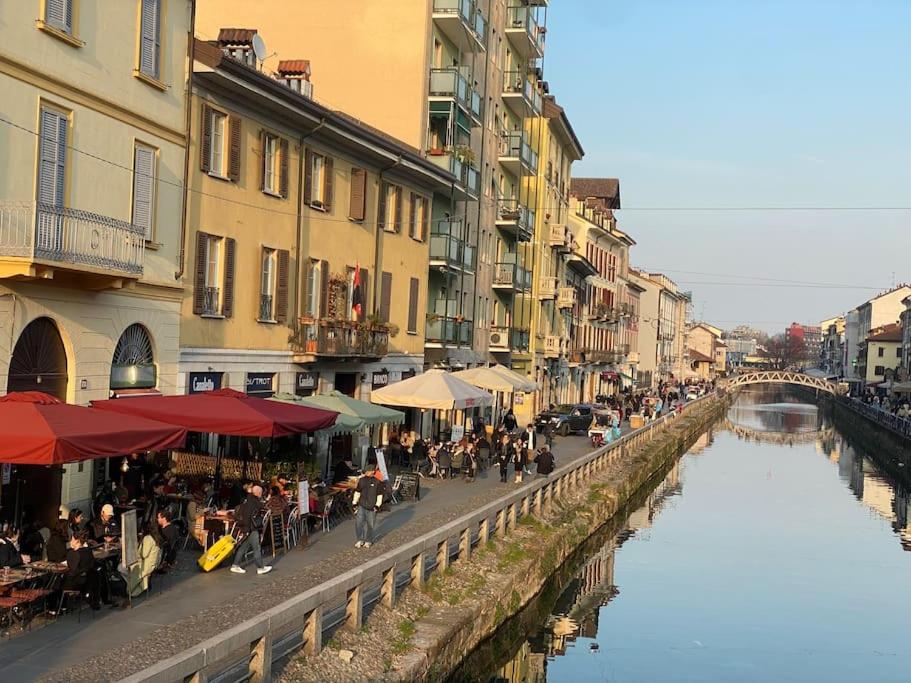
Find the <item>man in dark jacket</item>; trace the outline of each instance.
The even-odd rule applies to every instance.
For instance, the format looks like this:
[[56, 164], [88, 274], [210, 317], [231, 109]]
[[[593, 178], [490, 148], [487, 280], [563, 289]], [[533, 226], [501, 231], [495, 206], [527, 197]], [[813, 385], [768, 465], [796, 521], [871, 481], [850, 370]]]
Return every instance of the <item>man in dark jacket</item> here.
[[553, 454], [548, 446], [544, 445], [539, 449], [536, 461], [537, 467], [537, 475], [539, 476], [546, 477], [554, 471], [555, 466], [555, 462]]
[[235, 573], [247, 573], [240, 565], [247, 551], [252, 549], [258, 574], [265, 574], [272, 570], [272, 566], [264, 566], [261, 548], [261, 537], [263, 522], [264, 504], [262, 500], [263, 490], [261, 486], [253, 485], [247, 497], [235, 510], [235, 521], [242, 538], [236, 549], [230, 570]]
[[376, 515], [380, 509], [384, 498], [385, 486], [383, 481], [377, 476], [378, 472], [374, 463], [368, 463], [367, 469], [358, 481], [352, 500], [355, 510], [355, 525], [357, 540], [354, 546], [368, 548], [373, 544]]

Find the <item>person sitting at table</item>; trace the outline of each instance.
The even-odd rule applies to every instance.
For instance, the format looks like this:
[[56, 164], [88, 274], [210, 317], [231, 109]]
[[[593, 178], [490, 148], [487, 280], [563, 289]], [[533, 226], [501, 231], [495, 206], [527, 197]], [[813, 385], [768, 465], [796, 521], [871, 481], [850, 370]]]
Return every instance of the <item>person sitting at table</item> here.
[[69, 524], [67, 519], [59, 519], [52, 531], [46, 546], [46, 557], [49, 562], [53, 562], [60, 563], [66, 561], [67, 548], [69, 541]]
[[91, 539], [99, 542], [104, 541], [109, 542], [120, 536], [120, 532], [119, 525], [115, 516], [112, 504], [104, 504], [101, 509], [101, 513], [99, 517], [92, 521], [89, 528]]
[[158, 511], [156, 520], [158, 525], [162, 543], [162, 555], [161, 564], [162, 568], [167, 569], [173, 567], [176, 562], [181, 538], [180, 531], [176, 525], [172, 523], [173, 515], [171, 509], [166, 507]]
[[5, 531], [0, 531], [0, 567], [18, 567], [23, 565], [23, 558], [16, 543], [17, 536]]
[[424, 439], [416, 438], [412, 446], [412, 461], [416, 471], [420, 473], [429, 467], [427, 451], [427, 446]]
[[64, 590], [77, 590], [84, 593], [88, 593], [91, 607], [95, 610], [100, 609], [100, 602], [95, 570], [96, 562], [91, 550], [87, 545], [90, 535], [86, 529], [74, 535], [70, 540], [69, 549], [66, 556], [67, 570], [64, 577], [62, 586]]
[[270, 494], [266, 502], [266, 507], [273, 516], [279, 516], [283, 519], [287, 515], [288, 509], [288, 503], [281, 491], [280, 486], [278, 484], [270, 486]]
[[452, 445], [449, 443], [442, 443], [437, 452], [437, 462], [439, 470], [439, 474], [441, 478], [447, 478], [449, 475], [452, 462]]
[[126, 581], [131, 597], [136, 597], [148, 590], [150, 577], [159, 566], [162, 550], [162, 539], [152, 524], [148, 523], [144, 526], [142, 537], [139, 544], [137, 553], [138, 561], [128, 569], [122, 565], [117, 568]]
[[349, 477], [358, 475], [358, 470], [355, 468], [350, 454], [336, 464], [333, 470], [333, 478], [332, 483], [338, 483], [346, 481]]
[[75, 534], [85, 529], [86, 525], [86, 520], [84, 514], [80, 508], [73, 508], [68, 515], [69, 535], [70, 537]]

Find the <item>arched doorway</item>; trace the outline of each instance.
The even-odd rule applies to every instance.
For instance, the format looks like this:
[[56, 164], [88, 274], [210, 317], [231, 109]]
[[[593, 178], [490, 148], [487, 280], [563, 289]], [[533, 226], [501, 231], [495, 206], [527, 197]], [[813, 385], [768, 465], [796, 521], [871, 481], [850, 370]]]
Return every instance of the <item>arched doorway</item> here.
[[[48, 318], [38, 318], [27, 325], [20, 335], [12, 353], [6, 392], [21, 391], [40, 391], [51, 395], [64, 402], [67, 398], [68, 368], [66, 351], [56, 324]], [[19, 524], [23, 517], [32, 517], [50, 526], [57, 517], [59, 512], [63, 468], [59, 466], [48, 467], [24, 465], [15, 467], [9, 482], [0, 492], [0, 505], [3, 511], [3, 516]]]
[[134, 323], [126, 328], [119, 339], [113, 355], [110, 378], [110, 390], [127, 389], [151, 389], [156, 387], [157, 381], [157, 376], [152, 343], [147, 329], [139, 323]]
[[20, 391], [41, 391], [64, 401], [66, 400], [68, 378], [66, 353], [62, 339], [55, 323], [48, 318], [38, 318], [27, 325], [16, 343], [10, 363], [7, 392]]

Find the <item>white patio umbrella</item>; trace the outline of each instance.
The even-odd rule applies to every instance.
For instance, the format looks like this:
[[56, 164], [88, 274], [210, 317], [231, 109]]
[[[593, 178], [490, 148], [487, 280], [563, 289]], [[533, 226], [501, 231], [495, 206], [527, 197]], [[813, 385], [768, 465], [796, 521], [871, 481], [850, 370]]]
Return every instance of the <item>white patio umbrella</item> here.
[[441, 370], [430, 370], [424, 373], [373, 391], [370, 396], [371, 402], [383, 405], [445, 410], [463, 410], [491, 405], [492, 395], [456, 377], [452, 374]]
[[539, 388], [535, 382], [510, 369], [498, 364], [491, 367], [491, 370], [507, 378], [516, 383], [516, 391], [533, 392]]
[[526, 391], [521, 387], [526, 383], [513, 378], [509, 377], [496, 371], [489, 367], [476, 367], [452, 373], [453, 376], [463, 380], [476, 387], [498, 392], [511, 393], [517, 390], [522, 391]]

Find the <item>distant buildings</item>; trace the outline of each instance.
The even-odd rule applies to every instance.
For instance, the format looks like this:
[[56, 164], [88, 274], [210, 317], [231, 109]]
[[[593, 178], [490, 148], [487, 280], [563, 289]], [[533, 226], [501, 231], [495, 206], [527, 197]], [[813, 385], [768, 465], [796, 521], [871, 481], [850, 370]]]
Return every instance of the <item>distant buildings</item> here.
[[844, 379], [855, 384], [862, 384], [866, 382], [866, 362], [865, 343], [872, 330], [891, 324], [899, 322], [903, 313], [907, 310], [904, 300], [911, 296], [911, 286], [903, 284], [878, 295], [865, 302], [848, 312], [845, 316], [843, 375]]
[[822, 333], [822, 344], [820, 354], [819, 367], [831, 376], [842, 376], [844, 367], [843, 361], [844, 357], [845, 317], [836, 317], [822, 322], [820, 326]]
[[815, 363], [820, 356], [822, 345], [822, 331], [821, 327], [804, 325], [793, 322], [785, 331], [785, 337], [787, 341], [798, 340], [803, 343], [805, 350], [805, 359]]

